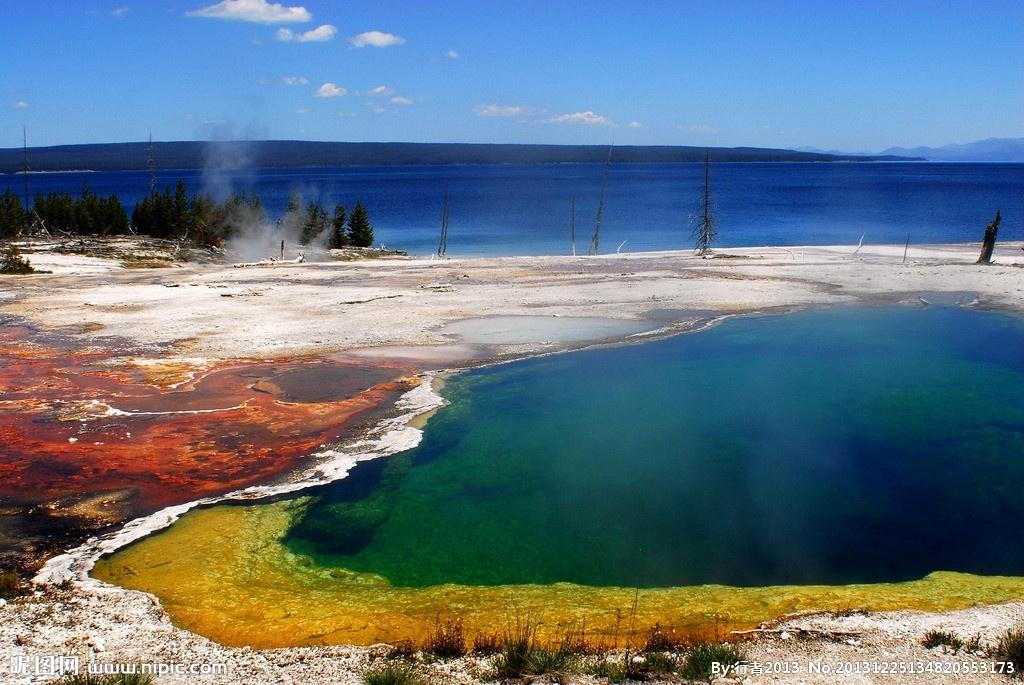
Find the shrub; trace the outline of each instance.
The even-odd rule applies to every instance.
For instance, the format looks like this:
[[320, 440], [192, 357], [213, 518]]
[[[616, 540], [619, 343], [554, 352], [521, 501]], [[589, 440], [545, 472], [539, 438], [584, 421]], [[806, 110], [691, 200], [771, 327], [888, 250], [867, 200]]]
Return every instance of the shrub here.
[[500, 652], [502, 648], [502, 643], [498, 633], [478, 633], [473, 639], [472, 653], [479, 656], [486, 656], [496, 654]]
[[397, 642], [391, 645], [391, 650], [388, 657], [400, 659], [411, 660], [415, 658], [415, 644], [412, 640], [406, 639]]
[[19, 595], [23, 592], [21, 580], [17, 573], [7, 570], [2, 570], [0, 573], [0, 598], [9, 599]]
[[0, 274], [28, 274], [36, 272], [29, 261], [22, 257], [17, 247], [13, 245], [9, 245], [2, 255], [0, 255]]
[[394, 661], [381, 666], [363, 671], [362, 678], [364, 685], [426, 685], [425, 679], [419, 675], [411, 664], [403, 661]]
[[717, 663], [730, 665], [744, 659], [742, 652], [735, 645], [724, 643], [713, 643], [699, 642], [687, 649], [685, 662], [679, 674], [687, 680], [709, 680], [712, 674], [712, 664]]
[[461, 619], [451, 619], [442, 623], [439, 617], [435, 619], [434, 629], [427, 639], [423, 646], [423, 652], [441, 658], [457, 658], [466, 654], [467, 650], [463, 630], [463, 625]]
[[921, 640], [921, 644], [926, 648], [930, 649], [941, 646], [949, 647], [955, 651], [960, 650], [964, 645], [963, 641], [951, 632], [932, 629], [926, 632]]
[[1022, 672], [1024, 672], [1024, 628], [1010, 629], [1000, 638], [996, 647], [995, 654], [1000, 660], [1013, 664], [1013, 671], [1012, 675], [1016, 677], [1022, 677]]
[[660, 624], [656, 623], [651, 630], [642, 651], [646, 653], [649, 652], [667, 652], [680, 651], [685, 645], [685, 641], [676, 635], [674, 629], [670, 627], [666, 630], [661, 628]]
[[63, 680], [59, 681], [61, 685], [153, 685], [154, 681], [153, 677], [148, 674], [137, 674], [112, 674], [104, 675], [82, 674], [67, 676]]

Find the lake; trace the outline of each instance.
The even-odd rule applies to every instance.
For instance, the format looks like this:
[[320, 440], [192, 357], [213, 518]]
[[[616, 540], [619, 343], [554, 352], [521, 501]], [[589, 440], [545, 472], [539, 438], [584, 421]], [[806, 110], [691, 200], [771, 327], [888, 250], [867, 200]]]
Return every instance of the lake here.
[[[450, 191], [449, 256], [465, 256], [570, 253], [571, 199], [576, 198], [576, 249], [584, 254], [593, 232], [604, 166], [591, 164], [521, 165], [400, 166], [157, 172], [158, 186], [171, 186], [181, 177], [192, 192], [208, 190], [221, 195], [231, 189], [258, 192], [272, 217], [283, 212], [292, 189], [331, 208], [338, 202], [350, 208], [358, 197], [367, 206], [378, 242], [423, 256], [436, 251], [445, 187]], [[999, 208], [1004, 216], [1000, 237], [1005, 240], [1024, 240], [1024, 164], [996, 163], [725, 163], [712, 165], [711, 180], [721, 246], [856, 244], [862, 235], [867, 243], [903, 243], [909, 234], [912, 243], [980, 241], [986, 223]], [[601, 241], [603, 252], [691, 248], [691, 217], [697, 210], [703, 182], [702, 164], [619, 164], [610, 166]], [[79, 192], [84, 181], [98, 194], [117, 193], [129, 210], [149, 189], [149, 177], [144, 171], [80, 173], [42, 173], [30, 175], [31, 193]], [[11, 187], [21, 196], [23, 180], [17, 175], [0, 175], [0, 188]]]

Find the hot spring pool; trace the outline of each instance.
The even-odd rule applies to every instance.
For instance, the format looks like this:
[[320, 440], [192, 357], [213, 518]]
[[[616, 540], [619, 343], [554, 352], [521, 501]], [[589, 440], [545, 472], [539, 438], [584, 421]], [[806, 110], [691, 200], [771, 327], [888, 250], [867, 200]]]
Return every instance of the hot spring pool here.
[[575, 352], [469, 371], [449, 379], [444, 393], [451, 404], [431, 419], [419, 448], [385, 459], [359, 464], [346, 479], [291, 500], [248, 506], [225, 505], [193, 512], [166, 531], [102, 559], [94, 572], [100, 579], [156, 593], [179, 623], [228, 643], [259, 645], [373, 641], [422, 635], [438, 613], [459, 615], [473, 628], [494, 630], [513, 608], [546, 612], [553, 622], [584, 619], [597, 631], [632, 601], [632, 588], [642, 588], [640, 614], [649, 623], [692, 625], [710, 617], [740, 626], [788, 611], [816, 608], [951, 608], [1024, 597], [1024, 552], [1014, 533], [1024, 520], [1024, 320], [1010, 315], [951, 307], [849, 308], [731, 319], [707, 331], [642, 344]]

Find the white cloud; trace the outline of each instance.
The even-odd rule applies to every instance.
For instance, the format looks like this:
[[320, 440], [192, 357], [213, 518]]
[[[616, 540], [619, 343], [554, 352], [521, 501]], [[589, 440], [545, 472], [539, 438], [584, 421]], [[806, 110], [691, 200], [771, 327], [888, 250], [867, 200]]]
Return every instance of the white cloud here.
[[332, 40], [337, 33], [337, 28], [333, 25], [325, 24], [305, 32], [296, 33], [289, 29], [285, 28], [278, 29], [275, 35], [276, 39], [281, 42], [324, 42]]
[[642, 128], [642, 124], [640, 122], [636, 121], [632, 121], [627, 124], [627, 128], [633, 129], [637, 129]]
[[301, 115], [307, 114], [310, 110], [307, 108], [299, 108], [295, 110], [295, 113]]
[[486, 117], [521, 117], [529, 115], [533, 112], [533, 108], [524, 106], [514, 105], [484, 104], [474, 106], [473, 111], [477, 116]]
[[124, 6], [123, 7], [119, 7], [111, 11], [111, 15], [115, 17], [121, 17], [127, 15], [131, 11], [131, 7]]
[[29, 107], [29, 103], [23, 100], [19, 100], [14, 102], [12, 106], [16, 109], [26, 109]]
[[364, 95], [373, 96], [389, 96], [394, 95], [395, 92], [394, 89], [384, 85], [380, 85], [365, 92]]
[[281, 80], [284, 85], [291, 86], [295, 86], [308, 85], [309, 81], [307, 78], [299, 76], [284, 76]]
[[330, 82], [326, 82], [319, 87], [315, 94], [315, 97], [325, 98], [330, 97], [340, 97], [347, 94], [347, 89], [338, 86], [334, 83]]
[[689, 132], [704, 134], [715, 134], [719, 132], [719, 128], [708, 124], [696, 124], [688, 127]]
[[600, 115], [588, 110], [589, 111], [583, 111], [555, 116], [547, 120], [550, 123], [580, 123], [588, 125], [608, 125], [614, 122], [604, 116]]
[[458, 50], [451, 49], [444, 53], [444, 56], [451, 59], [459, 59], [461, 56]]
[[338, 117], [348, 118], [357, 117], [359, 113], [351, 111], [340, 111], [336, 113]]
[[380, 48], [403, 44], [406, 40], [400, 36], [390, 33], [373, 30], [356, 35], [350, 39], [350, 43], [357, 48], [361, 48], [369, 46]]
[[415, 102], [410, 98], [402, 96], [395, 96], [390, 99], [391, 104], [407, 105], [411, 105]]
[[221, 2], [186, 13], [189, 17], [213, 18], [244, 21], [248, 22], [269, 24], [290, 23], [301, 23], [310, 21], [312, 17], [311, 13], [305, 8], [301, 6], [286, 7], [279, 3], [270, 3], [265, 0], [222, 0]]

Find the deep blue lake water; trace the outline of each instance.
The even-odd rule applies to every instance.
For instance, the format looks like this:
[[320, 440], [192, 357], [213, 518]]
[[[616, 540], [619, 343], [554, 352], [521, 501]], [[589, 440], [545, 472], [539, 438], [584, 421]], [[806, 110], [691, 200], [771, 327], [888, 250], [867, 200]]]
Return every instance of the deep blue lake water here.
[[[722, 246], [853, 244], [864, 234], [866, 243], [902, 243], [909, 236], [913, 243], [980, 241], [985, 225], [999, 208], [1004, 215], [1000, 239], [1024, 240], [1024, 164], [966, 163], [725, 163], [712, 166], [712, 187]], [[450, 191], [449, 256], [570, 253], [570, 200], [577, 198], [577, 249], [584, 254], [593, 229], [600, 192], [602, 165], [552, 164], [548, 165], [494, 165], [253, 169], [228, 175], [189, 170], [158, 172], [158, 185], [172, 185], [181, 177], [192, 191], [253, 190], [260, 195], [272, 218], [283, 211], [292, 190], [330, 206], [338, 202], [350, 208], [357, 197], [367, 206], [379, 242], [425, 256], [436, 249], [444, 188]], [[697, 211], [704, 173], [700, 164], [624, 164], [611, 166], [602, 234], [602, 252], [613, 252], [625, 240], [624, 251], [686, 248], [692, 245], [689, 217]], [[148, 191], [149, 179], [145, 171], [79, 173], [42, 173], [30, 175], [31, 193], [79, 192], [85, 180], [96, 194], [117, 193], [129, 209]], [[0, 189], [8, 186], [22, 194], [22, 178], [17, 175], [0, 175]]]

